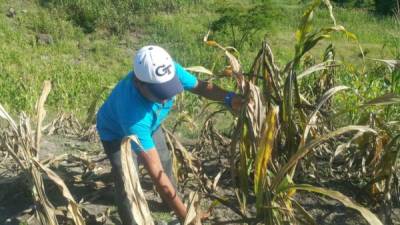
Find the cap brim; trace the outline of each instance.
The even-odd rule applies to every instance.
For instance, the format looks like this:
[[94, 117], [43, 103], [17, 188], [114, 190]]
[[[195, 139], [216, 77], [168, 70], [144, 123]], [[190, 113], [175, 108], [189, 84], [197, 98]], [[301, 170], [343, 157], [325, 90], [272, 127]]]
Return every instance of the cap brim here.
[[169, 99], [182, 92], [184, 89], [178, 77], [175, 75], [171, 80], [164, 83], [157, 84], [153, 84], [147, 83], [146, 85], [154, 96], [161, 100], [164, 100]]

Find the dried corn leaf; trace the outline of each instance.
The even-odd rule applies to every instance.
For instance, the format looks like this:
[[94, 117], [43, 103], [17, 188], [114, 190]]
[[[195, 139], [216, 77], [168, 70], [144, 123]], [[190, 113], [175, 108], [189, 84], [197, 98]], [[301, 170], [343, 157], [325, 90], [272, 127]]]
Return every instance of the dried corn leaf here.
[[[375, 170], [376, 177], [382, 176], [388, 180], [392, 178], [389, 177], [393, 176], [393, 168], [395, 168], [398, 161], [399, 156], [400, 152], [400, 145], [399, 147], [400, 141], [400, 134], [396, 135], [396, 137], [395, 135], [385, 147], [382, 157], [382, 160], [380, 160]], [[389, 190], [389, 186], [385, 189]]]
[[336, 149], [334, 153], [330, 162], [331, 162], [331, 164], [334, 159], [336, 157], [349, 148], [352, 143], [356, 140], [363, 136], [366, 133], [364, 132], [358, 132], [357, 134], [353, 136], [351, 140], [346, 143], [340, 144]]
[[314, 126], [317, 120], [317, 114], [320, 109], [324, 103], [328, 101], [333, 95], [340, 91], [349, 89], [349, 87], [345, 86], [336, 86], [338, 87], [334, 87], [325, 92], [321, 99], [317, 105], [315, 109], [311, 115], [308, 123], [304, 130], [304, 133], [301, 141], [301, 145], [304, 145], [308, 137], [309, 132], [311, 127]]
[[364, 102], [364, 106], [378, 105], [387, 105], [396, 104], [400, 104], [400, 95], [399, 95], [392, 93], [386, 93], [388, 94], [384, 94], [384, 95], [371, 100], [365, 103]]
[[245, 110], [245, 117], [248, 121], [247, 125], [249, 129], [250, 135], [252, 139], [254, 152], [255, 152], [255, 148], [260, 136], [263, 133], [261, 132], [265, 117], [265, 113], [266, 109], [262, 100], [262, 95], [259, 87], [258, 87], [250, 82], [247, 83], [248, 89], [248, 98], [250, 99]]
[[68, 211], [71, 215], [75, 224], [78, 225], [84, 225], [85, 223], [84, 219], [79, 209], [78, 205], [75, 201], [69, 190], [62, 179], [54, 172], [48, 168], [42, 165], [40, 162], [33, 158], [33, 163], [44, 172], [45, 172], [50, 179], [55, 183], [60, 190], [62, 194], [67, 201], [68, 203], [68, 208], [67, 206]]
[[174, 149], [180, 151], [180, 152], [183, 157], [185, 161], [185, 164], [191, 169], [193, 173], [196, 173], [200, 170], [194, 165], [194, 161], [197, 161], [195, 157], [188, 151], [187, 150], [177, 138], [168, 130], [163, 127], [163, 130], [166, 135], [170, 137], [167, 138], [173, 143], [171, 143], [174, 147]]
[[333, 60], [328, 60], [321, 63], [315, 65], [302, 72], [302, 73], [297, 76], [298, 81], [299, 80], [307, 76], [308, 75], [312, 74], [319, 71], [329, 69], [327, 68], [334, 66], [338, 66], [335, 64], [333, 65], [331, 64], [337, 62]]
[[[57, 225], [58, 223], [54, 207], [47, 198], [43, 181], [42, 175], [40, 172], [40, 164], [38, 168], [37, 163], [41, 164], [37, 160], [37, 151], [39, 148], [41, 132], [41, 124], [45, 115], [44, 106], [45, 101], [50, 91], [51, 87], [49, 82], [45, 81], [43, 90], [40, 98], [37, 104], [37, 124], [36, 137], [33, 133], [30, 124], [29, 118], [22, 112], [18, 126], [16, 124], [2, 106], [0, 111], [1, 117], [6, 118], [13, 128], [13, 135], [15, 138], [5, 141], [10, 141], [10, 143], [6, 143], [7, 149], [12, 154], [14, 158], [22, 167], [29, 176], [29, 186], [32, 190], [33, 200], [36, 207], [35, 214], [42, 225]], [[84, 223], [76, 223], [80, 225]], [[14, 151], [19, 151], [15, 153]]]
[[216, 191], [217, 189], [217, 185], [219, 181], [220, 177], [221, 179], [222, 171], [220, 171], [214, 179], [212, 185], [212, 190]]
[[378, 218], [378, 217], [369, 210], [366, 208], [356, 203], [355, 203], [349, 198], [341, 193], [340, 192], [327, 189], [313, 186], [309, 185], [296, 185], [291, 187], [297, 189], [297, 190], [301, 190], [318, 193], [327, 196], [343, 203], [346, 207], [351, 208], [356, 210], [367, 220], [369, 224], [374, 225], [383, 225], [383, 224]]
[[15, 122], [7, 112], [1, 104], [0, 105], [0, 117], [1, 117], [9, 122], [9, 123], [12, 127], [15, 132], [17, 132], [17, 126]]
[[49, 94], [51, 89], [51, 85], [50, 81], [44, 81], [42, 92], [37, 104], [37, 120], [36, 137], [35, 142], [36, 152], [37, 155], [40, 147], [41, 130], [42, 128], [42, 122], [46, 114], [46, 112], [44, 108], [44, 104]]
[[198, 193], [196, 192], [191, 192], [189, 195], [189, 204], [186, 217], [184, 221], [184, 225], [190, 225], [188, 224], [195, 225], [201, 225], [199, 203], [200, 202]]
[[332, 5], [329, 0], [323, 0], [323, 1], [327, 7], [329, 11], [330, 16], [335, 26], [336, 26], [336, 20], [333, 13], [333, 9]]
[[57, 221], [55, 209], [48, 199], [47, 195], [46, 195], [42, 176], [37, 167], [33, 166], [29, 168], [29, 171], [26, 171], [30, 174], [30, 178], [32, 185], [32, 190], [33, 198], [36, 208], [35, 213], [38, 219], [42, 225], [58, 225], [58, 221]]
[[225, 48], [225, 54], [227, 57], [230, 63], [232, 69], [235, 74], [236, 72], [236, 74], [241, 72], [241, 67], [238, 59], [232, 54], [227, 50]]
[[[212, 46], [215, 46], [223, 50], [225, 55], [226, 56], [228, 60], [233, 73], [235, 75], [238, 85], [239, 89], [243, 92], [246, 84], [245, 80], [242, 74], [242, 71], [241, 66], [239, 60], [229, 51], [233, 51], [238, 52], [235, 48], [231, 47], [224, 47], [217, 43], [214, 40]], [[208, 36], [209, 38], [210, 32], [209, 30], [205, 36], [204, 35], [203, 41], [207, 44], [209, 43]]]
[[133, 160], [132, 156], [131, 141], [134, 141], [138, 146], [142, 146], [141, 145], [137, 137], [133, 135], [125, 138], [122, 142], [121, 147], [121, 156], [122, 176], [123, 184], [126, 195], [129, 202], [129, 210], [132, 216], [135, 220], [137, 224], [142, 225], [155, 225], [153, 220], [146, 200], [142, 189], [140, 183], [139, 179]]
[[179, 175], [179, 160], [175, 152], [175, 149], [174, 144], [173, 144], [169, 135], [165, 135], [167, 142], [167, 143], [171, 150], [172, 160], [172, 168], [173, 176], [179, 181], [180, 176]]
[[392, 72], [397, 69], [400, 69], [400, 60], [386, 60], [382, 59], [368, 58], [369, 59], [375, 61], [381, 62], [386, 64], [386, 65], [390, 71], [391, 72]]
[[213, 72], [209, 70], [202, 66], [194, 66], [185, 68], [187, 70], [193, 72], [202, 73], [210, 75], [213, 75]]

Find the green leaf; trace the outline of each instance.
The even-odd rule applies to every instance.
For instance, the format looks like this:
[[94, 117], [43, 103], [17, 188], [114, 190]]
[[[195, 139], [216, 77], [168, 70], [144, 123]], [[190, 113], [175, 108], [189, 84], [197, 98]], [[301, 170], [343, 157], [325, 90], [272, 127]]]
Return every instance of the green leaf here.
[[284, 179], [282, 181], [278, 186], [276, 189], [276, 192], [277, 194], [283, 192], [289, 191], [291, 186], [294, 184], [292, 178], [288, 175], [286, 175]]

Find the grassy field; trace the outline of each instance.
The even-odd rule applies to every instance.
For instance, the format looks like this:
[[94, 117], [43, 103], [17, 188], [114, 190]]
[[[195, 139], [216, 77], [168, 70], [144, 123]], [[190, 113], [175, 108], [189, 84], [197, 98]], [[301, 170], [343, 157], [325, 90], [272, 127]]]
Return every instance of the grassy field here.
[[[256, 8], [265, 1], [204, 1], [200, 0], [194, 1], [164, 0], [162, 4], [157, 4], [153, 1], [124, 1], [113, 3], [106, 0], [98, 1], [61, 1], [53, 0], [45, 1], [7, 0], [1, 2], [0, 33], [0, 102], [13, 111], [32, 111], [35, 99], [41, 88], [43, 80], [48, 79], [52, 81], [54, 88], [47, 103], [56, 111], [67, 111], [83, 116], [91, 103], [105, 87], [104, 98], [112, 86], [131, 69], [131, 60], [136, 50], [143, 45], [153, 43], [164, 46], [181, 63], [186, 66], [202, 65], [213, 70], [219, 76], [225, 63], [223, 56], [201, 42], [211, 23], [222, 16], [215, 10], [228, 5], [239, 5], [244, 9]], [[269, 1], [267, 10], [262, 12], [260, 18], [265, 16], [251, 37], [239, 48], [240, 58], [247, 71], [265, 35], [270, 42], [279, 64], [283, 65], [290, 60], [294, 53], [294, 33], [300, 16], [307, 4], [292, 0], [283, 2], [275, 0]], [[365, 9], [334, 8], [338, 24], [342, 24], [350, 31], [356, 34], [367, 56], [373, 58], [400, 58], [400, 33], [399, 24], [389, 17], [381, 18]], [[335, 36], [331, 39], [337, 49], [338, 57], [347, 68], [355, 64], [359, 65], [363, 63], [356, 43], [343, 37]], [[229, 45], [233, 44], [231, 31], [227, 29], [215, 33], [213, 37], [220, 42]], [[316, 15], [316, 28], [330, 23], [327, 10], [321, 10]], [[49, 34], [52, 38], [51, 44], [41, 44], [38, 40], [37, 34]], [[325, 47], [323, 43], [319, 48], [311, 53], [317, 63]], [[227, 88], [233, 88], [230, 79], [218, 79], [216, 82]], [[346, 77], [346, 72], [337, 80], [347, 83], [354, 82]], [[15, 10], [16, 16], [6, 16], [11, 7]], [[244, 32], [239, 30], [235, 33], [239, 37]], [[153, 12], [147, 10], [158, 5]], [[375, 63], [368, 63], [372, 68]], [[103, 7], [106, 3], [109, 7]]]

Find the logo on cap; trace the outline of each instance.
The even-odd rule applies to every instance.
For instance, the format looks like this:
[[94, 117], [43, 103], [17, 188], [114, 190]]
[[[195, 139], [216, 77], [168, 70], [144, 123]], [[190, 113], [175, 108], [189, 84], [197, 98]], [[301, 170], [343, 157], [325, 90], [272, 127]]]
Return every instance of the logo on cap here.
[[160, 65], [162, 66], [158, 66], [155, 71], [156, 75], [159, 76], [163, 76], [167, 74], [170, 74], [171, 72], [171, 66], [173, 65]]

